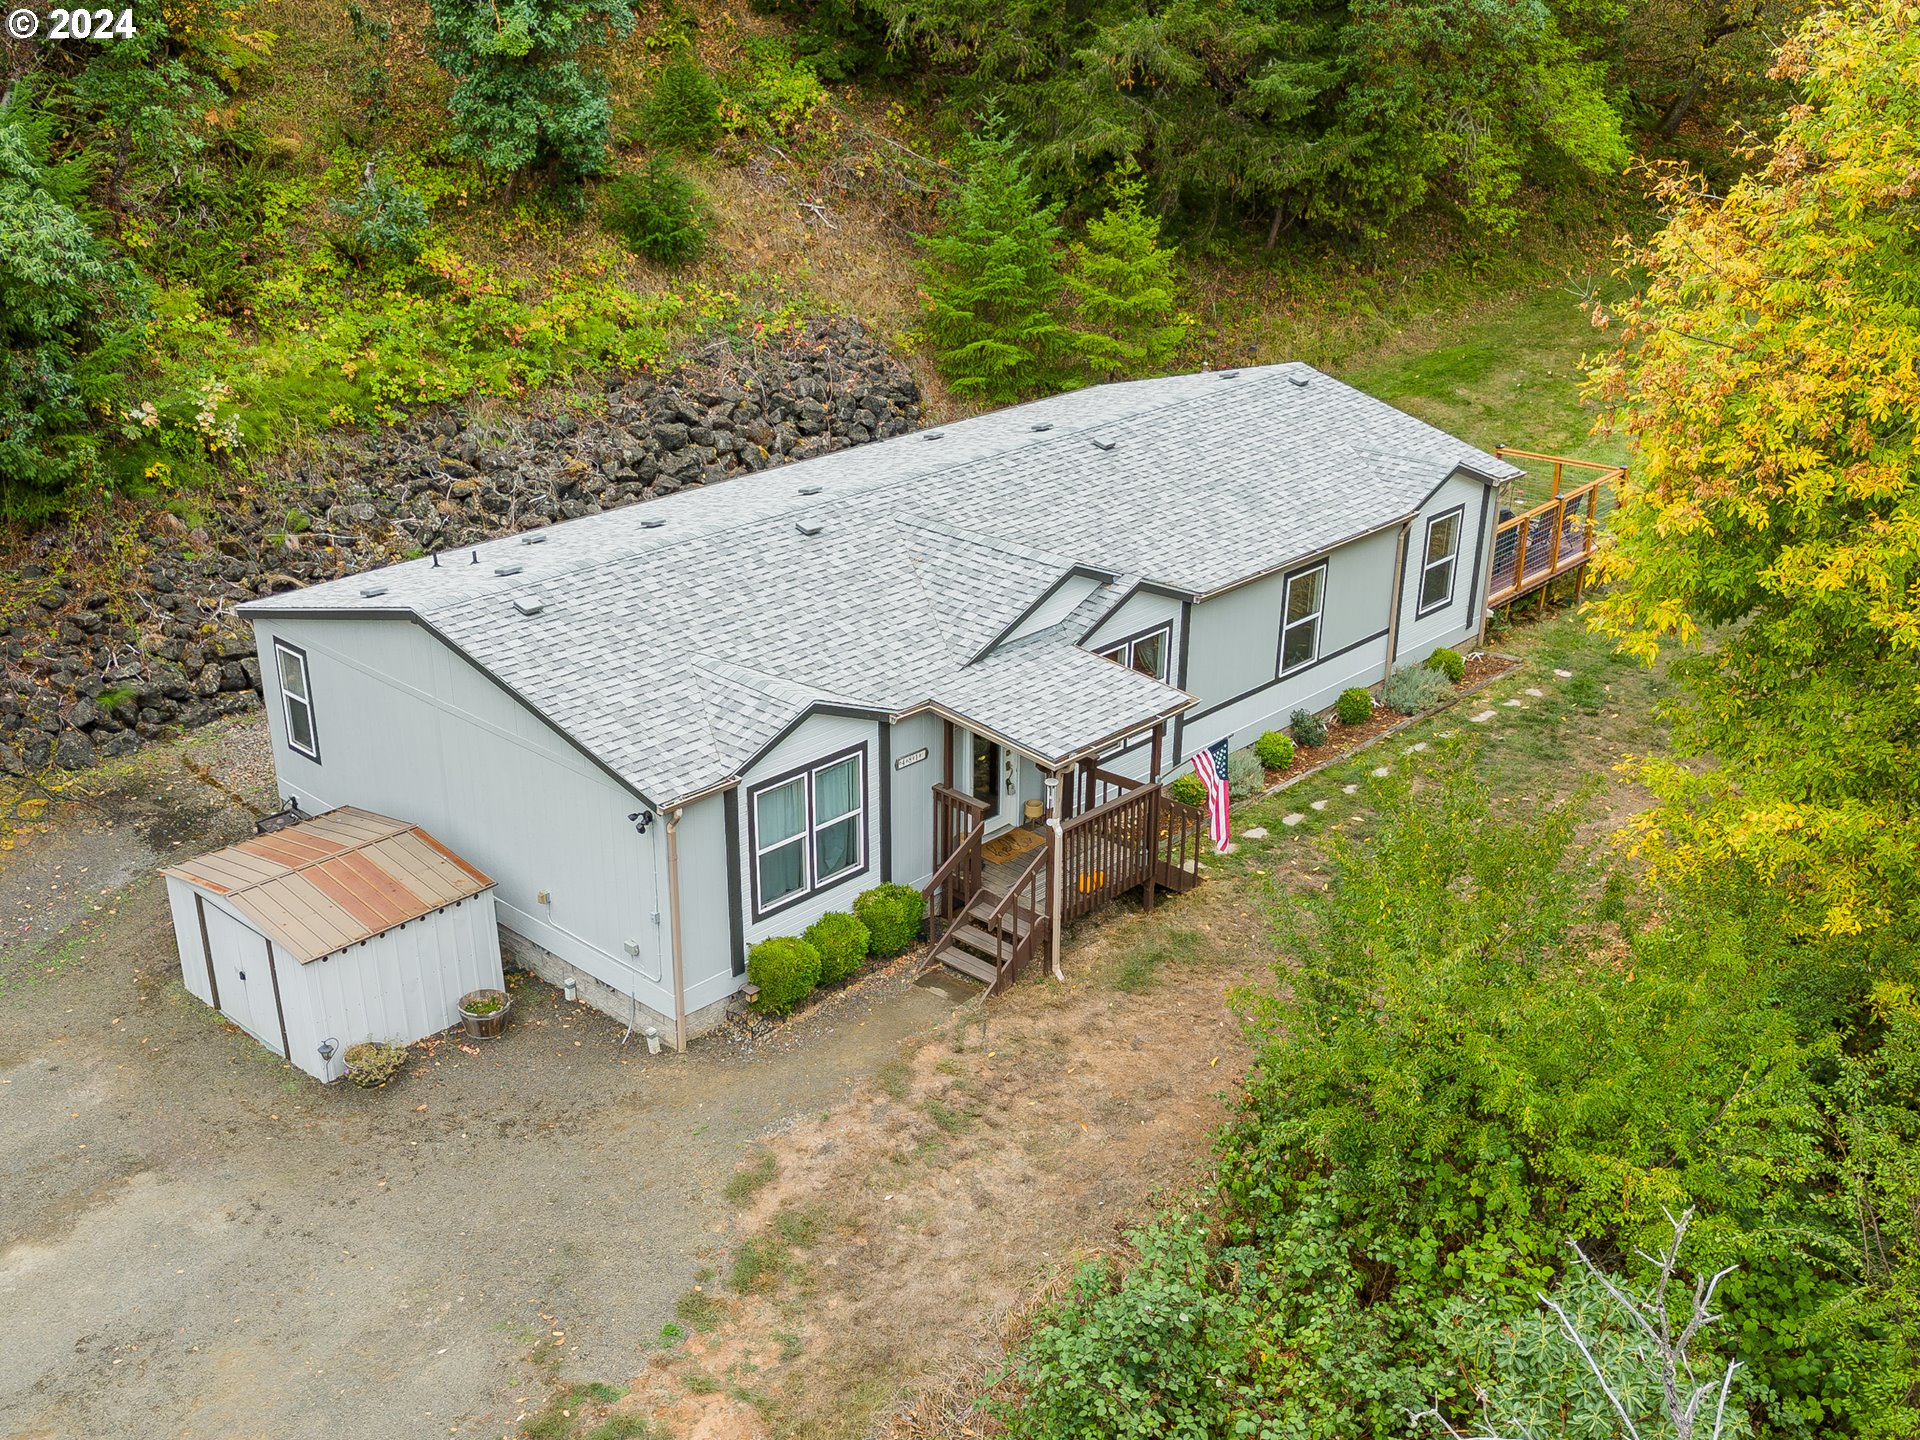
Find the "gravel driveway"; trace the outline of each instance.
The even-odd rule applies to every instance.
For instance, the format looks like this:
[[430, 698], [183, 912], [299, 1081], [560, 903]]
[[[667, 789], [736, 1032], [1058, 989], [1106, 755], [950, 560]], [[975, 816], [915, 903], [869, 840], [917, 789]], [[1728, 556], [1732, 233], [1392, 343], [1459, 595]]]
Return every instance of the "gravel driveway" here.
[[579, 1380], [630, 1376], [728, 1228], [721, 1188], [756, 1136], [832, 1104], [951, 1006], [934, 990], [881, 980], [754, 1051], [718, 1040], [681, 1058], [618, 1045], [622, 1028], [534, 983], [521, 990], [507, 1038], [469, 1050], [444, 1041], [385, 1091], [319, 1086], [216, 1017], [183, 990], [157, 864], [242, 837], [270, 793], [255, 717], [143, 755], [115, 775], [86, 781], [94, 797], [56, 801], [52, 826], [0, 860], [0, 1435], [31, 1437], [327, 1437], [331, 1440], [506, 1432], [549, 1383], [529, 1352], [563, 1335], [559, 1373]]

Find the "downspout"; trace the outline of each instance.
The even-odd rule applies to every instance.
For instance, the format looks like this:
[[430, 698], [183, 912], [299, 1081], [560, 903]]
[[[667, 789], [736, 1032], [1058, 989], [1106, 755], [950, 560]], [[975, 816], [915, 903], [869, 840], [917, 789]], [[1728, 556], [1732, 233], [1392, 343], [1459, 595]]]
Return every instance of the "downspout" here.
[[684, 1053], [686, 1046], [686, 1029], [684, 991], [684, 977], [677, 837], [677, 828], [683, 816], [683, 809], [676, 807], [668, 818], [666, 829], [666, 846], [671, 934], [671, 957], [674, 1003], [675, 1053]]
[[1401, 526], [1397, 538], [1393, 595], [1386, 641], [1385, 669], [1382, 678], [1383, 684], [1391, 678], [1397, 653], [1398, 632], [1404, 603], [1405, 565], [1410, 534], [1415, 518], [1410, 516]]
[[1048, 883], [1050, 924], [1049, 950], [1053, 977], [1057, 982], [1065, 979], [1061, 956], [1064, 901], [1064, 850], [1060, 803], [1063, 787], [1061, 773], [1055, 772], [1049, 776], [1045, 787], [1048, 793], [1048, 824], [1050, 844], [1050, 859]]

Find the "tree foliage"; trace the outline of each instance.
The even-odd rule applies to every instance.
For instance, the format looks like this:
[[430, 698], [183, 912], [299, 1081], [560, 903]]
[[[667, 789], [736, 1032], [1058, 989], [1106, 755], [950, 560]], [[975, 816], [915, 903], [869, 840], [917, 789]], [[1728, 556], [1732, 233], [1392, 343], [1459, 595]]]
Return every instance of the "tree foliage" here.
[[433, 0], [429, 40], [434, 57], [457, 81], [449, 106], [455, 126], [449, 150], [474, 160], [496, 174], [510, 176], [534, 166], [577, 178], [604, 171], [612, 118], [603, 77], [581, 64], [577, 53], [596, 33], [626, 36], [637, 23], [630, 0], [448, 0]]
[[1065, 283], [1071, 299], [1072, 346], [1084, 364], [1102, 380], [1153, 374], [1169, 367], [1192, 322], [1180, 311], [1177, 252], [1160, 243], [1161, 222], [1143, 207], [1144, 181], [1130, 159], [1111, 179], [1107, 208], [1087, 223], [1083, 236], [1071, 245]]
[[1799, 922], [1836, 934], [1911, 922], [1920, 885], [1920, 367], [1920, 237], [1912, 218], [1920, 155], [1920, 9], [1908, 0], [1877, 0], [1817, 18], [1783, 49], [1778, 69], [1805, 89], [1757, 171], [1719, 198], [1678, 170], [1655, 172], [1668, 226], [1628, 255], [1646, 286], [1620, 310], [1621, 348], [1593, 370], [1593, 385], [1639, 451], [1598, 570], [1613, 586], [1592, 608], [1593, 624], [1642, 657], [1719, 632], [1677, 664], [1690, 693], [1673, 715], [1679, 745], [1716, 762], [1708, 769], [1649, 763], [1645, 774], [1664, 802], [1639, 827], [1645, 852], [1676, 874], [1738, 863], [1754, 885], [1778, 885], [1807, 900]]
[[1057, 379], [1069, 337], [1054, 308], [1063, 288], [1056, 245], [1063, 231], [1058, 222], [1061, 203], [1043, 201], [1011, 136], [992, 123], [983, 134], [967, 142], [961, 184], [940, 204], [940, 229], [920, 241], [927, 307], [926, 329], [941, 368], [957, 392], [1004, 404]]

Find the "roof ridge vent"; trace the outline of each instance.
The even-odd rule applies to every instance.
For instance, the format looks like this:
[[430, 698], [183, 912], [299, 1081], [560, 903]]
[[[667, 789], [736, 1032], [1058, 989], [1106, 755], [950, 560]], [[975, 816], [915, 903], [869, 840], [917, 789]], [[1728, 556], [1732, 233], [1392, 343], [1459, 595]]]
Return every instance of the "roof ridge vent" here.
[[523, 616], [529, 617], [539, 615], [545, 609], [542, 601], [529, 597], [522, 597], [514, 600], [513, 605], [516, 611]]
[[820, 534], [825, 527], [820, 520], [808, 518], [797, 521], [795, 527], [798, 532], [805, 536], [814, 536]]
[[511, 576], [520, 573], [524, 567], [519, 563], [515, 562], [496, 566], [494, 572], [498, 576]]

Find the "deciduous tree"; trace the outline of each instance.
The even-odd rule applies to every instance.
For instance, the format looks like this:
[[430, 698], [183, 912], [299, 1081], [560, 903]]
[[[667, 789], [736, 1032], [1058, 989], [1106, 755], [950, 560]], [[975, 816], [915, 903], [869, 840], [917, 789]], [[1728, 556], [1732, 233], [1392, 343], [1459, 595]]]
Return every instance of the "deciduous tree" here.
[[1646, 283], [1618, 313], [1621, 347], [1592, 370], [1592, 383], [1639, 452], [1598, 568], [1613, 587], [1590, 611], [1592, 623], [1642, 658], [1679, 643], [1688, 696], [1673, 714], [1678, 743], [1709, 766], [1650, 764], [1643, 771], [1663, 802], [1639, 826], [1646, 853], [1682, 873], [1732, 859], [1755, 881], [1799, 894], [1814, 927], [1842, 934], [1920, 920], [1920, 264], [1920, 86], [1920, 7], [1911, 0], [1861, 0], [1813, 20], [1781, 49], [1777, 70], [1804, 90], [1757, 169], [1720, 199], [1679, 171], [1655, 172], [1668, 225], [1627, 257]]

